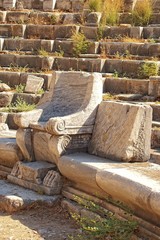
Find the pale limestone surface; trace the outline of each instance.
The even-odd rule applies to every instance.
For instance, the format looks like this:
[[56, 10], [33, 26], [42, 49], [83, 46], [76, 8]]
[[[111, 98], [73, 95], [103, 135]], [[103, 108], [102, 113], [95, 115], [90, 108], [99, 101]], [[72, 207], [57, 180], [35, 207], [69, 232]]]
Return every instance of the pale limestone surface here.
[[0, 164], [7, 167], [13, 167], [16, 162], [22, 160], [23, 158], [22, 154], [14, 138], [0, 138]]
[[63, 179], [61, 175], [57, 172], [55, 171], [56, 169], [56, 165], [54, 164], [49, 163], [40, 161], [36, 161], [34, 162], [17, 162], [14, 166], [11, 172], [7, 177], [7, 179], [11, 182], [29, 189], [31, 189], [37, 192], [49, 195], [56, 195], [60, 194], [63, 184]]
[[[89, 126], [94, 124], [96, 114], [98, 105], [102, 99], [102, 81], [101, 74], [97, 73], [73, 72], [57, 72], [59, 71], [53, 73], [53, 80], [50, 88], [49, 93], [44, 94], [44, 96], [40, 102], [37, 110], [31, 112], [23, 113], [16, 114], [14, 119], [18, 126], [23, 128], [28, 127], [30, 123], [35, 122], [41, 122], [37, 125], [39, 130], [39, 124], [42, 125], [42, 128], [49, 133], [57, 135], [67, 133], [66, 130], [69, 127], [76, 127], [83, 128], [83, 126]], [[76, 94], [78, 90], [79, 94]], [[36, 123], [34, 127], [36, 129]]]
[[43, 78], [32, 75], [28, 75], [27, 78], [26, 85], [24, 91], [24, 92], [31, 93], [37, 93], [42, 87], [44, 83], [44, 79]]
[[140, 161], [145, 161], [149, 160], [150, 156], [151, 127], [152, 117], [152, 110], [150, 106], [145, 105], [133, 104], [121, 102], [107, 101], [100, 104], [98, 111], [95, 125], [92, 137], [89, 148], [89, 153], [113, 160], [117, 160], [129, 162]]
[[118, 200], [128, 206], [133, 210], [134, 214], [158, 226], [159, 226], [160, 210], [159, 206], [160, 192], [160, 178], [159, 176], [160, 166], [155, 164], [149, 163], [134, 163], [114, 162], [110, 160], [84, 153], [76, 153], [61, 157], [58, 163], [58, 167], [63, 176], [72, 181], [73, 186], [83, 191], [100, 198], [104, 199], [108, 196], [112, 197], [114, 200]]
[[22, 187], [14, 185], [2, 180], [0, 180], [0, 187], [1, 185], [0, 192], [0, 209], [5, 210], [5, 211], [10, 213], [33, 206], [33, 204], [42, 204], [46, 206], [53, 206], [60, 200], [60, 196], [48, 196], [36, 193], [30, 190], [22, 188]]
[[0, 83], [0, 92], [7, 91], [11, 90], [11, 89], [8, 85], [4, 83]]

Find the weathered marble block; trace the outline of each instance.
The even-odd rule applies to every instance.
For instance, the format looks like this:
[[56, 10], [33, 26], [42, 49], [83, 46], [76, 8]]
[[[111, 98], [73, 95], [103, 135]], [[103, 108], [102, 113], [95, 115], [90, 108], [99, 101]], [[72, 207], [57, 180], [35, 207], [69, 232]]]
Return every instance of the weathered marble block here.
[[29, 75], [28, 74], [25, 88], [25, 92], [32, 93], [37, 93], [42, 87], [44, 83], [44, 79], [42, 77], [38, 77], [33, 75]]
[[92, 137], [89, 148], [89, 153], [113, 160], [118, 160], [127, 162], [144, 161], [149, 160], [150, 156], [151, 129], [152, 115], [152, 110], [150, 106], [143, 105], [118, 102], [109, 101], [107, 102], [103, 102], [100, 104]]

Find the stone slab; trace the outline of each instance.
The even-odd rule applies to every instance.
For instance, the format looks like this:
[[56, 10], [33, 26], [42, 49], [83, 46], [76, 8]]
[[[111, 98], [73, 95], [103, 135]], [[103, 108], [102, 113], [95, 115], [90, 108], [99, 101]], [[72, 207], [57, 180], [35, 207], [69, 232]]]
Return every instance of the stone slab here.
[[151, 125], [152, 119], [152, 110], [150, 106], [145, 105], [125, 103], [123, 102], [107, 101], [100, 104], [97, 115], [92, 137], [89, 148], [89, 153], [110, 159], [115, 160], [130, 162], [141, 161], [145, 161], [149, 160], [150, 156]]
[[1, 184], [0, 193], [0, 209], [10, 213], [12, 212], [19, 211], [19, 210], [24, 209], [28, 207], [40, 205], [45, 205], [50, 207], [55, 205], [60, 200], [60, 196], [59, 195], [55, 196], [49, 196], [41, 195], [30, 190], [25, 189], [19, 186], [16, 186], [3, 180], [0, 180], [0, 186]]
[[84, 153], [75, 153], [77, 154], [72, 154], [61, 157], [58, 163], [58, 167], [61, 172], [66, 178], [70, 180], [75, 187], [82, 190], [95, 196], [100, 196], [103, 200], [108, 196], [123, 203], [127, 206], [134, 211], [134, 214], [158, 226], [160, 226], [159, 220], [160, 216], [160, 209], [159, 205], [160, 193], [160, 166], [156, 164], [150, 163], [133, 163], [113, 162], [110, 160]]
[[44, 79], [43, 78], [32, 75], [28, 75], [27, 78], [25, 89], [24, 91], [28, 93], [37, 93], [42, 87], [44, 83]]

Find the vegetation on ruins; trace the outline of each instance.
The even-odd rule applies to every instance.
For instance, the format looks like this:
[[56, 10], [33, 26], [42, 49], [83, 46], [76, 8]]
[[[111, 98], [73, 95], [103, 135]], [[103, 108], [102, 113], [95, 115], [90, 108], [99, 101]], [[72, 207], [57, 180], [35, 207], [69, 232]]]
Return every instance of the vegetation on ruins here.
[[151, 18], [153, 10], [152, 9], [152, 0], [145, 0], [141, 1], [137, 1], [136, 5], [133, 11], [132, 12], [132, 19], [133, 25], [138, 26], [144, 26], [148, 24]]
[[90, 43], [86, 38], [84, 34], [82, 33], [74, 33], [71, 38], [72, 38], [73, 42], [74, 42], [73, 49], [74, 54], [77, 58], [80, 54], [84, 54], [87, 53]]
[[121, 10], [123, 6], [123, 0], [105, 0], [103, 5], [102, 18], [102, 24], [114, 26], [112, 25], [115, 25], [119, 23], [119, 13]]
[[159, 75], [159, 68], [157, 63], [155, 62], [146, 62], [142, 64], [139, 68], [139, 70], [138, 74], [139, 78], [149, 78], [151, 76], [155, 76]]
[[6, 112], [23, 112], [30, 111], [34, 109], [35, 109], [36, 105], [34, 104], [28, 104], [23, 98], [19, 97], [17, 97], [17, 101], [16, 99], [15, 103], [12, 103], [10, 104], [6, 107], [1, 110], [1, 111]]
[[90, 11], [95, 12], [101, 12], [102, 10], [102, 0], [89, 0], [89, 4], [88, 2]]
[[93, 240], [97, 239], [102, 240], [106, 239], [119, 240], [130, 240], [135, 230], [137, 229], [138, 225], [136, 221], [132, 220], [123, 220], [119, 219], [112, 213], [106, 210], [97, 204], [90, 200], [83, 199], [79, 197], [76, 196], [76, 201], [81, 205], [87, 209], [88, 213], [91, 213], [91, 217], [82, 217], [78, 214], [76, 213], [71, 213], [72, 218], [76, 221], [81, 228], [82, 233], [75, 236], [69, 236], [69, 240]]
[[16, 85], [15, 88], [16, 92], [19, 93], [23, 93], [25, 88], [25, 85], [23, 84], [18, 84], [20, 85]]

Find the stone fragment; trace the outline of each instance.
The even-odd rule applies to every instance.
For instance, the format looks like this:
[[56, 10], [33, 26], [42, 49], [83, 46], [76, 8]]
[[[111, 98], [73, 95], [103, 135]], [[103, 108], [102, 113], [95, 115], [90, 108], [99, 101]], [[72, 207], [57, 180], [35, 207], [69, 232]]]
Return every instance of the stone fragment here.
[[57, 172], [53, 170], [50, 170], [45, 177], [43, 181], [43, 184], [45, 188], [45, 192], [50, 195], [56, 194], [60, 194], [63, 184], [63, 181], [61, 175]]
[[0, 189], [0, 209], [10, 213], [18, 211], [22, 209], [25, 209], [29, 207], [40, 205], [41, 206], [47, 206], [52, 207], [50, 206], [55, 206], [60, 199], [60, 196], [48, 196], [40, 194], [37, 193], [27, 189], [22, 188], [22, 187], [11, 184], [3, 180], [1, 180], [0, 183], [1, 188]]
[[11, 89], [8, 85], [4, 83], [0, 83], [0, 92], [7, 91], [11, 90]]
[[151, 125], [152, 121], [152, 110], [150, 106], [144, 105], [124, 103], [118, 102], [109, 101], [107, 102], [103, 102], [100, 104], [96, 120], [95, 126], [89, 148], [89, 153], [97, 155], [109, 159], [122, 161], [129, 162], [133, 162], [138, 161], [140, 162], [149, 160], [150, 156]]
[[24, 129], [20, 128], [17, 130], [16, 137], [16, 141], [19, 147], [20, 148], [23, 155], [24, 160], [31, 161], [35, 160], [34, 159], [33, 145], [32, 138], [32, 133], [31, 129]]
[[7, 167], [13, 167], [16, 162], [22, 160], [22, 155], [20, 150], [14, 138], [0, 138], [0, 164]]
[[57, 167], [53, 164], [48, 163], [46, 162], [37, 161], [33, 162], [17, 162], [14, 167], [11, 173], [11, 175], [20, 179], [21, 179], [38, 184], [42, 184], [44, 178], [50, 170], [54, 169]]
[[32, 75], [28, 75], [27, 78], [26, 84], [24, 92], [31, 93], [37, 93], [42, 87], [44, 83], [44, 79], [43, 78]]
[[13, 93], [9, 92], [0, 92], [0, 107], [4, 107], [8, 106], [11, 102], [13, 97]]

